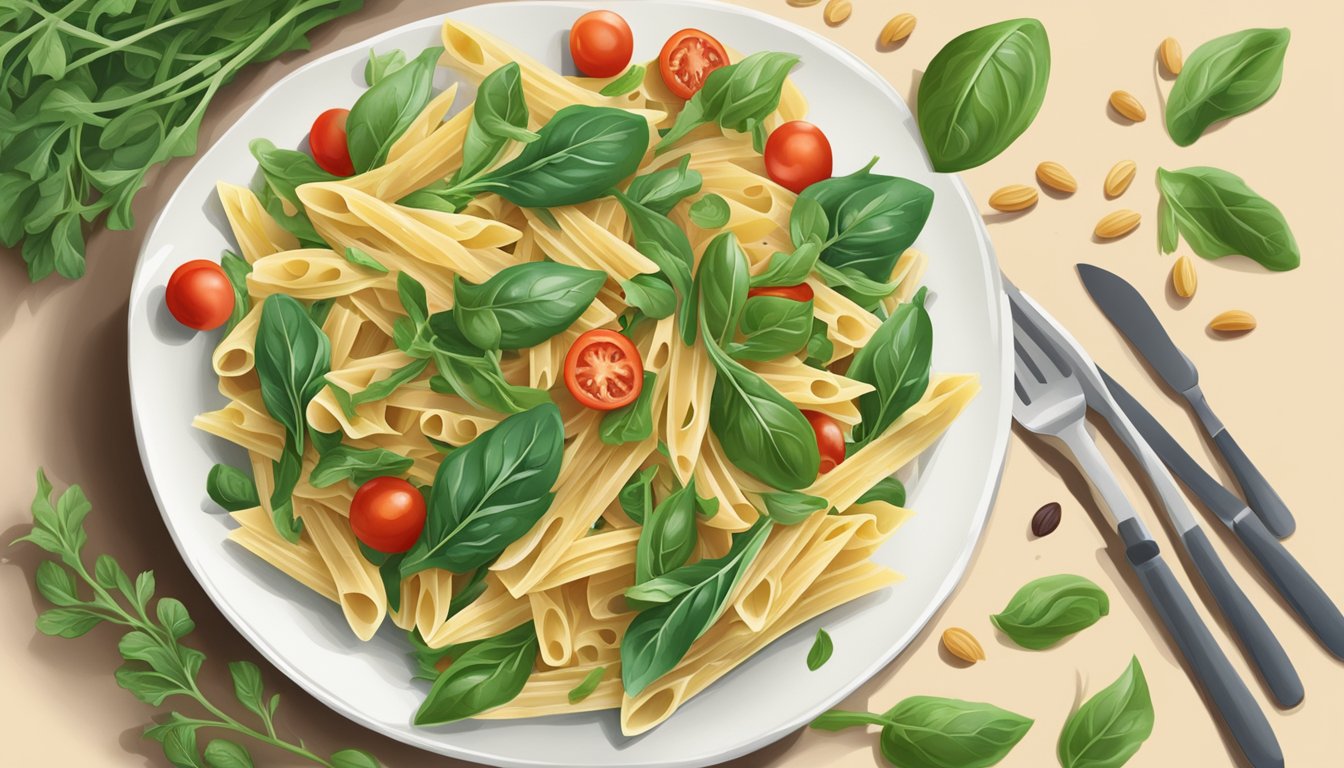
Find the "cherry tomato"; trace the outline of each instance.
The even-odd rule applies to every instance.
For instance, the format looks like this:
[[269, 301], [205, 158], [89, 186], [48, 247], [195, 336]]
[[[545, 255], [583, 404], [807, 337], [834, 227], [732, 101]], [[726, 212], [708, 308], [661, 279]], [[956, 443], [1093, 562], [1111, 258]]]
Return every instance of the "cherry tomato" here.
[[828, 140], [822, 131], [813, 124], [803, 121], [793, 121], [781, 125], [772, 132], [767, 141], [764, 156], [767, 173], [772, 180], [796, 193], [800, 193], [811, 184], [831, 177], [833, 165], [832, 150]]
[[325, 111], [318, 116], [310, 129], [309, 138], [310, 149], [318, 166], [330, 173], [340, 176], [350, 176], [355, 173], [350, 156], [347, 142], [346, 123], [350, 110], [334, 108]]
[[667, 87], [676, 95], [687, 100], [703, 86], [705, 80], [712, 71], [729, 64], [729, 59], [723, 47], [715, 38], [700, 30], [688, 28], [673, 34], [664, 45], [659, 56], [660, 73]]
[[579, 403], [589, 408], [606, 411], [629, 405], [639, 396], [643, 382], [643, 365], [638, 351], [629, 339], [612, 330], [598, 329], [585, 332], [572, 345], [566, 356], [564, 367], [564, 379], [567, 388]]
[[207, 260], [191, 260], [175, 269], [167, 284], [165, 300], [170, 313], [183, 325], [198, 330], [212, 330], [227, 322], [233, 311], [235, 303], [233, 288], [222, 268], [217, 263]]
[[351, 527], [357, 539], [374, 550], [386, 553], [398, 553], [408, 551], [419, 538], [426, 522], [426, 503], [420, 491], [404, 479], [385, 476], [371, 479], [361, 485], [352, 499], [349, 516]]
[[569, 37], [571, 55], [578, 69], [587, 76], [602, 78], [615, 76], [624, 71], [630, 62], [633, 50], [633, 34], [627, 22], [619, 15], [610, 11], [592, 11], [581, 16], [572, 26]]
[[845, 442], [842, 429], [838, 422], [828, 415], [817, 411], [803, 410], [802, 413], [808, 421], [815, 433], [820, 454], [820, 462], [819, 473], [825, 474], [840, 464], [845, 459]]
[[814, 291], [810, 284], [802, 283], [796, 285], [785, 286], [760, 287], [749, 289], [748, 297], [764, 296], [784, 298], [800, 302], [812, 301], [814, 297]]

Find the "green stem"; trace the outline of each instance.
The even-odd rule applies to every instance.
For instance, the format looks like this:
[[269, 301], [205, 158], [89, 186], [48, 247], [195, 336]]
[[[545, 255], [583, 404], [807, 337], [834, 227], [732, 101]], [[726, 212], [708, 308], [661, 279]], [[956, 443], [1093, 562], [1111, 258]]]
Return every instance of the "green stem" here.
[[120, 40], [113, 41], [108, 45], [72, 62], [68, 65], [70, 69], [76, 69], [121, 49], [132, 45], [140, 40], [172, 27], [205, 17], [217, 10], [224, 9], [233, 4], [237, 0], [219, 0], [219, 2], [193, 9], [174, 16], [152, 27], [141, 30]]
[[332, 768], [332, 764], [304, 747], [287, 742], [275, 736], [273, 729], [269, 733], [262, 733], [238, 721], [210, 703], [192, 681], [192, 695], [200, 705], [218, 720], [217, 722], [201, 721], [191, 721], [204, 727], [214, 727], [232, 731], [246, 737], [290, 753], [327, 768]]

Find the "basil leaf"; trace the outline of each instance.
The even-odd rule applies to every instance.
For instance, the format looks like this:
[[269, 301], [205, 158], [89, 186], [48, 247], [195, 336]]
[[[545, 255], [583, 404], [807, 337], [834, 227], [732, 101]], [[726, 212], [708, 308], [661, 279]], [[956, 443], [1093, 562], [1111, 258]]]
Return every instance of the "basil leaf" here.
[[811, 427], [798, 408], [757, 375], [730, 358], [711, 342], [706, 342], [706, 349], [717, 372], [711, 398], [709, 421], [727, 456], [736, 466], [764, 483], [782, 490], [793, 490], [810, 485], [817, 477], [820, 461], [816, 439]]
[[807, 342], [805, 364], [817, 368], [824, 368], [834, 354], [834, 345], [831, 341], [828, 334], [828, 327], [824, 321], [814, 318], [812, 322], [811, 334]]
[[899, 507], [903, 507], [906, 501], [906, 490], [900, 480], [889, 476], [881, 479], [871, 488], [859, 497], [855, 503], [860, 504], [881, 501]]
[[359, 248], [354, 246], [348, 246], [345, 250], [344, 255], [347, 261], [358, 266], [373, 270], [377, 272], [385, 274], [390, 270], [366, 252]]
[[315, 325], [321, 328], [330, 312], [331, 308], [334, 304], [334, 299], [330, 298], [312, 300], [308, 307], [308, 315]]
[[868, 311], [873, 312], [882, 304], [882, 300], [899, 288], [899, 283], [872, 280], [851, 267], [836, 268], [818, 260], [814, 267], [818, 275], [824, 283]]
[[1129, 665], [1116, 681], [1094, 695], [1067, 719], [1058, 742], [1057, 754], [1062, 768], [1116, 768], [1128, 762], [1152, 732], [1155, 716], [1146, 679], [1137, 658], [1133, 657]]
[[444, 49], [440, 46], [429, 47], [403, 66], [397, 69], [372, 86], [359, 97], [351, 108], [346, 121], [347, 143], [351, 160], [357, 173], [361, 173], [384, 163], [389, 150], [431, 100], [433, 93], [433, 76], [438, 60]]
[[676, 167], [666, 168], [637, 176], [632, 181], [625, 194], [632, 200], [657, 213], [666, 216], [676, 204], [688, 196], [699, 192], [703, 183], [702, 175], [697, 171], [689, 169], [690, 155], [686, 153]]
[[627, 606], [636, 611], [641, 611], [671, 601], [717, 573], [720, 566], [714, 561], [701, 560], [678, 568], [665, 574], [627, 588], [625, 594]]
[[1232, 254], [1242, 254], [1271, 270], [1284, 272], [1300, 266], [1300, 252], [1294, 237], [1280, 210], [1248, 187], [1241, 178], [1220, 169], [1205, 167], [1192, 167], [1177, 171], [1158, 169], [1158, 183], [1161, 196], [1160, 237], [1163, 252], [1175, 251], [1177, 230], [1198, 256], [1213, 259]]
[[485, 580], [489, 573], [488, 564], [475, 570], [466, 585], [456, 594], [451, 599], [448, 611], [448, 617], [450, 618], [458, 613], [477, 599], [484, 593], [487, 587]]
[[538, 651], [538, 643], [534, 623], [530, 621], [513, 629], [475, 644], [454, 659], [451, 665], [439, 675], [415, 716], [414, 723], [420, 726], [451, 722], [467, 718], [511, 701], [522, 689], [533, 669]]
[[1065, 638], [1090, 626], [1109, 613], [1109, 598], [1098, 585], [1083, 577], [1067, 573], [1036, 579], [1021, 587], [1001, 612], [990, 616], [991, 621], [1019, 646], [1035, 650], [1047, 648]]
[[1031, 125], [1043, 101], [1050, 73], [1051, 55], [1046, 31], [1038, 20], [1026, 18], [1000, 22], [967, 32], [948, 42], [929, 63], [917, 92], [917, 118], [923, 142], [936, 172], [954, 172], [976, 167], [997, 156]]
[[807, 241], [789, 253], [777, 252], [773, 254], [764, 271], [750, 279], [751, 287], [796, 286], [806, 281], [817, 263], [820, 252], [820, 241]]
[[722, 127], [740, 132], [754, 131], [779, 106], [783, 85], [789, 72], [800, 59], [794, 54], [764, 51], [751, 54], [739, 62], [715, 69], [707, 77], [701, 89], [691, 97], [668, 132], [654, 149], [658, 152], [664, 151], [699, 126], [708, 123], [716, 123]]
[[858, 406], [862, 421], [854, 429], [854, 438], [861, 446], [879, 435], [922, 397], [928, 385], [932, 347], [932, 324], [923, 304], [926, 289], [922, 289], [912, 301], [898, 307], [873, 335], [867, 344], [856, 352], [846, 376], [872, 385], [875, 389], [860, 396]]
[[[888, 280], [900, 254], [914, 243], [929, 216], [934, 194], [926, 187], [908, 179], [872, 173], [866, 168], [849, 175], [827, 179], [810, 185], [798, 198], [814, 200], [824, 211], [828, 229], [819, 261], [833, 267], [849, 269], [875, 281]], [[791, 231], [797, 230], [814, 240], [813, 231], [818, 225], [810, 206], [805, 206], [801, 213], [796, 206], [791, 215]], [[796, 225], [793, 221], [794, 216], [804, 217]]]
[[830, 222], [827, 213], [815, 196], [797, 198], [794, 206], [791, 210], [789, 226], [791, 241], [797, 249], [810, 242], [821, 246], [830, 237]]
[[297, 543], [303, 528], [302, 520], [295, 518], [292, 495], [302, 472], [302, 459], [292, 440], [288, 440], [278, 461], [273, 462], [273, 490], [270, 498], [271, 516], [276, 529], [284, 538], [292, 543]]
[[1283, 62], [1290, 36], [1288, 28], [1275, 29], [1246, 29], [1213, 39], [1196, 48], [1185, 61], [1168, 97], [1165, 115], [1167, 131], [1178, 146], [1191, 145], [1214, 123], [1246, 113], [1269, 100], [1278, 90], [1282, 77]]
[[508, 414], [516, 414], [552, 402], [547, 391], [508, 383], [503, 377], [497, 357], [477, 350], [443, 349], [436, 348], [432, 356], [439, 374], [429, 381], [432, 391], [459, 396], [476, 406]]
[[517, 62], [508, 62], [483, 79], [473, 106], [473, 120], [488, 136], [528, 143], [536, 141], [539, 135], [526, 129], [529, 113], [522, 91], [520, 68]]
[[326, 488], [346, 479], [358, 487], [374, 477], [390, 476], [401, 476], [413, 466], [414, 460], [382, 448], [362, 449], [340, 445], [323, 454], [310, 472], [309, 481], [314, 488]]
[[772, 525], [768, 518], [761, 518], [749, 530], [735, 536], [729, 553], [721, 558], [701, 561], [693, 565], [705, 576], [687, 590], [669, 601], [639, 613], [629, 626], [621, 642], [622, 680], [626, 695], [636, 696], [652, 682], [675, 667], [696, 640], [710, 628], [727, 607], [734, 590], [771, 531]]
[[361, 553], [369, 563], [377, 566], [389, 609], [394, 612], [400, 611], [402, 594], [400, 570], [400, 566], [405, 557], [405, 553], [384, 553], [370, 547], [362, 542], [358, 542]]
[[670, 316], [676, 311], [677, 299], [675, 290], [667, 281], [656, 275], [638, 274], [621, 283], [626, 303], [642, 312], [644, 316], [654, 319], [659, 319]]
[[689, 215], [692, 222], [702, 229], [717, 229], [726, 226], [731, 217], [731, 210], [726, 200], [713, 192], [704, 196], [689, 207]]
[[257, 161], [266, 185], [276, 195], [302, 211], [303, 207], [296, 191], [299, 186], [309, 183], [334, 181], [341, 178], [320, 168], [310, 155], [293, 150], [280, 149], [267, 139], [255, 139], [249, 143], [249, 150]]
[[813, 323], [813, 304], [811, 300], [803, 302], [776, 296], [755, 296], [747, 299], [740, 321], [740, 329], [744, 338], [742, 342], [729, 344], [725, 351], [736, 360], [768, 361], [796, 353], [806, 345], [812, 333]]
[[809, 670], [815, 671], [825, 664], [833, 654], [833, 642], [827, 632], [823, 629], [819, 629], [813, 644], [807, 655], [806, 662]]
[[645, 468], [632, 476], [622, 488], [618, 495], [618, 499], [622, 509], [629, 518], [638, 525], [643, 525], [653, 508], [653, 500], [651, 484], [658, 471], [658, 466], [654, 465]]
[[235, 742], [220, 738], [215, 738], [208, 743], [202, 755], [208, 768], [253, 768], [254, 764], [247, 750]]
[[412, 357], [423, 359], [430, 358], [434, 350], [433, 340], [434, 335], [429, 326], [429, 316], [426, 292], [422, 284], [405, 272], [399, 272], [397, 276], [398, 297], [408, 317], [396, 319], [393, 330], [393, 340], [398, 349]]
[[427, 520], [420, 538], [407, 554], [401, 568], [404, 577], [434, 566], [462, 574], [489, 562], [536, 523], [553, 502], [552, 489], [560, 471], [564, 431], [558, 407], [549, 403], [507, 418], [466, 445], [450, 453], [439, 466], [427, 506]]
[[632, 227], [634, 245], [637, 251], [652, 261], [680, 295], [682, 308], [678, 318], [680, 334], [685, 344], [693, 343], [696, 329], [695, 290], [691, 271], [694, 259], [690, 243], [684, 231], [665, 216], [656, 213], [618, 191], [616, 196], [626, 213]]
[[348, 419], [355, 419], [357, 406], [366, 402], [373, 402], [387, 398], [399, 387], [419, 376], [428, 367], [429, 359], [419, 359], [396, 369], [385, 378], [371, 383], [364, 389], [352, 395], [345, 390], [328, 380], [326, 385]]
[[576, 704], [585, 699], [595, 691], [601, 682], [605, 674], [606, 670], [606, 666], [600, 666], [591, 670], [579, 684], [568, 693], [568, 699], [571, 704]]
[[284, 427], [295, 451], [302, 455], [306, 406], [324, 384], [324, 376], [330, 369], [330, 344], [325, 334], [312, 320], [299, 302], [288, 295], [274, 294], [264, 299], [255, 345], [255, 366], [259, 379], [262, 399], [270, 415]]
[[404, 52], [399, 49], [395, 49], [383, 54], [378, 54], [371, 48], [363, 73], [366, 86], [373, 86], [406, 64], [406, 57]]
[[332, 754], [329, 759], [332, 768], [380, 768], [380, 764], [376, 758], [367, 752], [355, 749], [344, 749]]
[[256, 485], [250, 477], [234, 467], [223, 464], [215, 464], [207, 474], [206, 488], [208, 496], [221, 507], [230, 512], [234, 512], [259, 506], [260, 502]]
[[905, 699], [882, 716], [887, 721], [881, 733], [879, 745], [884, 756], [891, 764], [913, 768], [985, 768], [1001, 762], [1033, 725], [1033, 720], [989, 704], [926, 696], [916, 696]]
[[802, 493], [792, 491], [788, 492], [764, 493], [761, 496], [766, 508], [766, 514], [773, 520], [782, 525], [794, 525], [802, 522], [812, 515], [829, 507], [829, 503], [823, 498]]
[[646, 66], [639, 64], [633, 64], [626, 71], [599, 90], [600, 95], [610, 97], [617, 97], [626, 95], [636, 90], [643, 84], [646, 72]]
[[668, 494], [654, 509], [651, 515], [645, 519], [636, 548], [635, 583], [638, 584], [663, 575], [684, 565], [694, 552], [697, 541], [694, 482], [693, 477], [689, 484]]
[[652, 405], [656, 378], [656, 374], [646, 371], [643, 375], [643, 381], [640, 393], [634, 402], [626, 406], [607, 412], [602, 418], [599, 429], [599, 437], [602, 442], [609, 445], [618, 445], [645, 440], [653, 433], [653, 420]]
[[540, 130], [539, 139], [527, 145], [517, 158], [469, 183], [465, 188], [474, 192], [494, 192], [519, 207], [544, 208], [587, 202], [601, 196], [636, 170], [648, 146], [649, 124], [639, 115], [617, 108], [571, 105], [560, 110]]
[[[459, 276], [455, 277], [454, 306], [452, 311], [463, 333], [472, 344], [483, 349], [518, 349], [535, 346], [570, 327], [593, 302], [606, 279], [606, 273], [552, 262], [527, 262], [506, 267], [479, 285], [468, 283]], [[473, 319], [484, 315], [491, 316], [494, 333], [485, 333]]]
[[228, 335], [246, 315], [250, 309], [251, 302], [246, 283], [246, 277], [252, 270], [251, 264], [230, 251], [226, 250], [221, 255], [221, 266], [231, 285], [234, 297], [234, 306], [224, 330], [224, 336]]
[[748, 296], [749, 286], [749, 267], [746, 255], [732, 232], [723, 232], [711, 241], [702, 255], [695, 279], [699, 295], [701, 320], [706, 330], [706, 343], [712, 341], [721, 346], [732, 339]]

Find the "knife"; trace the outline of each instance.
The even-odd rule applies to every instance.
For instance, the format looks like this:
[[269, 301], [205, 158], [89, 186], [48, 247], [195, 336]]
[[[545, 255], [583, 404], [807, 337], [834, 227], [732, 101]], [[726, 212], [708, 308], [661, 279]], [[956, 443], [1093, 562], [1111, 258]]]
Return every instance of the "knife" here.
[[1261, 615], [1229, 573], [1162, 462], [1116, 404], [1092, 359], [1076, 340], [1051, 316], [1004, 277], [1004, 287], [1016, 316], [1064, 357], [1082, 385], [1087, 405], [1107, 421], [1142, 465], [1191, 561], [1240, 641], [1252, 664], [1259, 672], [1278, 706], [1285, 708], [1295, 706], [1303, 700], [1304, 690], [1301, 679], [1280, 643]]
[[1102, 370], [1101, 377], [1120, 408], [1142, 436], [1163, 461], [1185, 484], [1245, 545], [1280, 593], [1325, 648], [1338, 658], [1344, 658], [1344, 614], [1305, 569], [1250, 511], [1245, 503], [1225, 488], [1196, 462], [1136, 399]]
[[1249, 506], [1263, 522], [1265, 527], [1280, 539], [1290, 535], [1295, 530], [1295, 521], [1290, 511], [1210, 408], [1198, 384], [1198, 373], [1192, 362], [1176, 347], [1150, 307], [1133, 286], [1118, 276], [1094, 265], [1078, 264], [1077, 268], [1085, 288], [1111, 323], [1129, 340], [1168, 386], [1179, 393], [1189, 402], [1205, 432], [1210, 436], [1243, 491]]

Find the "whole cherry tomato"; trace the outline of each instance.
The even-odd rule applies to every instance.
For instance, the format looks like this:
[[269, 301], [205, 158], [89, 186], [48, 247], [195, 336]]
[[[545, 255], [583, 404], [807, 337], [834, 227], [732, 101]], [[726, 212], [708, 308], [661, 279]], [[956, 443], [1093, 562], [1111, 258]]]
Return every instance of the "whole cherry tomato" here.
[[324, 170], [338, 176], [350, 176], [354, 174], [354, 168], [350, 156], [347, 141], [346, 122], [350, 110], [334, 108], [325, 111], [318, 116], [311, 127], [309, 135], [309, 143], [315, 162]]
[[803, 121], [791, 121], [780, 126], [771, 133], [766, 144], [764, 157], [767, 173], [771, 179], [798, 194], [812, 184], [831, 177], [833, 168], [833, 159], [830, 143], [822, 131], [813, 124]]
[[220, 265], [210, 260], [191, 260], [175, 269], [167, 284], [165, 300], [170, 313], [183, 325], [198, 330], [211, 330], [227, 323], [236, 304], [232, 285]]
[[359, 487], [351, 501], [349, 518], [352, 529], [357, 539], [374, 550], [385, 553], [398, 553], [408, 551], [419, 538], [426, 522], [426, 502], [420, 491], [404, 479], [384, 476], [368, 480]]
[[629, 65], [633, 51], [633, 34], [627, 22], [619, 15], [610, 11], [592, 11], [581, 16], [572, 26], [569, 37], [569, 44], [572, 57], [579, 71], [590, 77], [605, 78], [620, 74]]
[[845, 459], [845, 442], [842, 428], [836, 420], [827, 414], [815, 411], [803, 410], [803, 414], [811, 426], [815, 434], [821, 459], [819, 470], [820, 474], [825, 474], [840, 464]]

